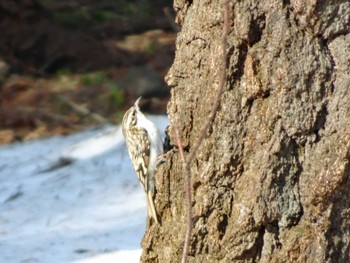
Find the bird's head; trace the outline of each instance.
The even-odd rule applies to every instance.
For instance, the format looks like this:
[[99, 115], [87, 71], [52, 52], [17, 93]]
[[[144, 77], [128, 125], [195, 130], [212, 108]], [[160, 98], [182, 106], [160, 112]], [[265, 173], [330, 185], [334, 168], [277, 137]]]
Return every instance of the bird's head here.
[[123, 127], [128, 127], [135, 126], [137, 123], [137, 115], [140, 113], [139, 102], [141, 98], [140, 96], [135, 102], [134, 104], [124, 115], [122, 123]]

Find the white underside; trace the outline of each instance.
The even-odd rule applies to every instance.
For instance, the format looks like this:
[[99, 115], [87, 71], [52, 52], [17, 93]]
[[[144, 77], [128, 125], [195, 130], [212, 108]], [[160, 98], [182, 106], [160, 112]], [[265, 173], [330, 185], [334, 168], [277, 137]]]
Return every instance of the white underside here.
[[153, 174], [155, 173], [157, 161], [158, 156], [162, 154], [163, 152], [163, 145], [160, 134], [159, 130], [154, 123], [149, 120], [140, 112], [137, 114], [139, 114], [137, 120], [138, 120], [137, 125], [138, 127], [143, 128], [147, 130], [150, 142], [151, 143], [150, 148], [150, 156], [149, 171]]

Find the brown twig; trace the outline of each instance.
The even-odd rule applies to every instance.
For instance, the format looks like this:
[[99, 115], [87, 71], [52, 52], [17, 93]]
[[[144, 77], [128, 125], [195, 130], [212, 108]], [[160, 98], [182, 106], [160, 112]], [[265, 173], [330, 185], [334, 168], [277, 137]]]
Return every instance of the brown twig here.
[[220, 104], [221, 98], [223, 93], [226, 80], [227, 56], [227, 36], [229, 32], [229, 23], [228, 19], [229, 15], [229, 4], [230, 0], [225, 0], [225, 3], [223, 13], [224, 22], [223, 27], [222, 46], [221, 69], [220, 73], [221, 73], [218, 91], [216, 96], [215, 101], [207, 121], [199, 133], [199, 136], [192, 149], [188, 157], [188, 161], [191, 162], [197, 152], [203, 141], [206, 135], [209, 128], [213, 121], [217, 111]]
[[214, 104], [212, 108], [209, 116], [205, 124], [200, 131], [198, 137], [186, 158], [184, 154], [184, 150], [180, 135], [179, 129], [175, 126], [176, 138], [182, 163], [182, 167], [183, 171], [186, 197], [187, 203], [187, 222], [184, 246], [183, 251], [181, 263], [186, 263], [188, 254], [190, 248], [190, 244], [192, 228], [193, 224], [192, 217], [192, 196], [190, 163], [194, 158], [198, 150], [202, 144], [207, 134], [208, 130], [214, 119], [220, 104], [226, 81], [227, 55], [227, 36], [229, 33], [229, 6], [230, 0], [225, 0], [223, 11], [223, 32], [221, 45], [222, 49], [220, 77], [219, 85]]
[[89, 117], [98, 123], [103, 125], [108, 123], [108, 120], [96, 113], [91, 111], [87, 108], [72, 101], [65, 97], [66, 96], [59, 95], [58, 98], [63, 102], [69, 105], [73, 110], [79, 114], [80, 114], [85, 117], [87, 116]]

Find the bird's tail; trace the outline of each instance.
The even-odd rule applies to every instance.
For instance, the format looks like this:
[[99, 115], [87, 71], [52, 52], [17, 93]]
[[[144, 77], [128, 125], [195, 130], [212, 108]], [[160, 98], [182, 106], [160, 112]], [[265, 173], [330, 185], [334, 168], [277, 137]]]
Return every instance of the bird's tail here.
[[156, 223], [159, 224], [160, 224], [158, 220], [158, 219], [154, 203], [153, 195], [152, 191], [147, 191], [147, 202], [148, 216], [153, 218]]

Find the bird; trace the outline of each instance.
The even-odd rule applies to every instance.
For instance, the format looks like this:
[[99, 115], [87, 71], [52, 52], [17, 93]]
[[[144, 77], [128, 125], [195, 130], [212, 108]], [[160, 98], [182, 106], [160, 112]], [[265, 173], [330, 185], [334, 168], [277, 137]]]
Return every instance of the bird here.
[[148, 217], [153, 218], [156, 223], [159, 224], [158, 218], [154, 203], [155, 187], [155, 175], [158, 159], [158, 158], [163, 152], [163, 144], [159, 130], [153, 122], [146, 118], [146, 117], [141, 111], [139, 107], [139, 102], [141, 98], [140, 96], [131, 108], [125, 112], [122, 122], [122, 132], [124, 136], [131, 161], [141, 186], [146, 194]]

